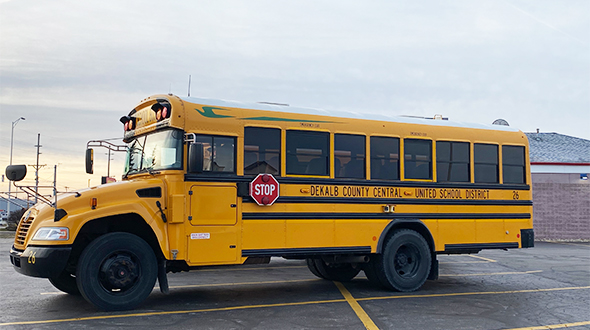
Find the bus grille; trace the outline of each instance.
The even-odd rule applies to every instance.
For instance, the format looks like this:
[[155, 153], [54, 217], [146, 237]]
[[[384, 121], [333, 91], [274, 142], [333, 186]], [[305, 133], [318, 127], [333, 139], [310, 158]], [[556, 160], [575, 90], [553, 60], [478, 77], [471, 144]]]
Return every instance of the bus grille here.
[[19, 224], [15, 238], [15, 244], [19, 245], [23, 245], [30, 227], [34, 219], [34, 217], [30, 217], [28, 218], [23, 218], [19, 223]]

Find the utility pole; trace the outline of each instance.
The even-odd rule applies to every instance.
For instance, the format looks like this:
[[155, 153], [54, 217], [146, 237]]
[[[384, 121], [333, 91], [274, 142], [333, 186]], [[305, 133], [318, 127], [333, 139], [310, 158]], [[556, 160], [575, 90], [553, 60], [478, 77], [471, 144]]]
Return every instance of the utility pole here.
[[36, 194], [35, 199], [35, 203], [39, 202], [38, 201], [38, 194], [39, 176], [38, 174], [39, 168], [46, 166], [46, 164], [40, 165], [39, 164], [39, 157], [40, 153], [39, 148], [43, 146], [41, 145], [40, 144], [40, 133], [38, 133], [38, 141], [37, 145], [34, 146], [37, 147], [37, 160], [36, 165], [28, 165], [35, 168], [35, 192]]
[[111, 151], [112, 150], [108, 149], [108, 154], [107, 152], [108, 157], [108, 161], [107, 165], [108, 163], [107, 172], [107, 177], [110, 177], [110, 167], [111, 155]]

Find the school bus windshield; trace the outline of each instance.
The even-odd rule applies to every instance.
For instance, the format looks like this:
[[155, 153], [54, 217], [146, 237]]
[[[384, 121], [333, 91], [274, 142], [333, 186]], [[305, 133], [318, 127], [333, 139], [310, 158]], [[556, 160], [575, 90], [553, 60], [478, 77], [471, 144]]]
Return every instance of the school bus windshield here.
[[179, 130], [169, 129], [170, 130], [161, 131], [137, 137], [128, 144], [128, 148], [124, 172], [124, 176], [130, 175], [146, 171], [157, 170], [182, 169], [182, 156], [183, 132]]

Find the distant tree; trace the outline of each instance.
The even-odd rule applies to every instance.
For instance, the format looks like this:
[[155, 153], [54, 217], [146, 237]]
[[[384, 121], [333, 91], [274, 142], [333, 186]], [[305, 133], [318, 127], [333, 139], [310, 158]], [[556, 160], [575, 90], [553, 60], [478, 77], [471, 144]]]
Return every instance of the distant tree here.
[[16, 230], [19, 222], [26, 210], [25, 208], [21, 208], [20, 210], [12, 211], [8, 217], [7, 221], [8, 227], [7, 225], [7, 230], [17, 231]]

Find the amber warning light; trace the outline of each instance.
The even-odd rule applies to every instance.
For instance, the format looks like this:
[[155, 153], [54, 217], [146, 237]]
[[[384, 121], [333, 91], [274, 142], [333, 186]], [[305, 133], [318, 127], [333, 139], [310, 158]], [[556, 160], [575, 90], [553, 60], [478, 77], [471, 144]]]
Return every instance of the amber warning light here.
[[165, 119], [170, 118], [171, 113], [170, 104], [166, 102], [159, 102], [152, 105], [151, 109], [155, 112], [157, 121], [160, 121]]
[[120, 120], [124, 126], [124, 131], [130, 131], [136, 128], [136, 118], [134, 117], [128, 116], [124, 116], [120, 118]]

